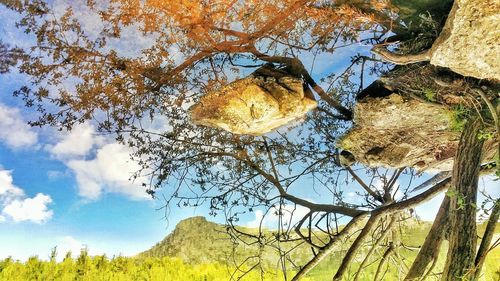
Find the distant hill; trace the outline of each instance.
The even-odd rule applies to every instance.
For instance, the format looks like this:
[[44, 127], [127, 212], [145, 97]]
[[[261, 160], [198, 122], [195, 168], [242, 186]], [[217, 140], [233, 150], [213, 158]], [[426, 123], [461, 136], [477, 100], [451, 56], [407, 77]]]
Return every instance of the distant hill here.
[[[138, 257], [177, 257], [192, 265], [216, 262], [225, 265], [233, 266], [242, 262], [250, 256], [256, 255], [261, 251], [262, 265], [267, 268], [279, 269], [279, 255], [272, 247], [266, 247], [262, 250], [257, 244], [249, 245], [241, 242], [232, 241], [226, 231], [226, 226], [208, 221], [203, 217], [192, 217], [179, 222], [174, 231], [150, 249], [138, 254]], [[431, 226], [430, 222], [419, 221], [411, 219], [404, 222], [401, 237], [405, 245], [416, 247], [420, 246]], [[332, 272], [340, 263], [343, 252], [349, 243], [345, 243], [345, 247], [337, 250], [339, 254], [335, 254], [323, 261], [310, 275], [315, 280], [330, 280]], [[292, 253], [291, 260], [297, 265], [304, 265], [312, 256], [310, 247], [304, 243], [298, 246], [297, 242], [279, 245], [288, 249], [297, 247]], [[406, 251], [404, 255], [412, 259], [416, 255], [417, 251]], [[273, 231], [267, 229], [263, 235], [268, 239], [273, 238]], [[496, 259], [500, 252], [499, 250], [495, 250], [491, 258]], [[257, 233], [256, 229], [244, 228], [246, 232]], [[483, 233], [485, 225], [479, 225], [478, 229], [479, 233]], [[248, 266], [258, 261], [254, 259], [249, 261]], [[496, 233], [500, 231], [497, 226]], [[287, 264], [292, 265], [288, 260]], [[361, 251], [369, 249], [367, 247]], [[494, 272], [494, 268], [489, 269]]]
[[150, 249], [139, 254], [139, 256], [152, 257], [178, 257], [189, 263], [194, 264], [214, 262], [227, 262], [227, 257], [231, 252], [233, 244], [223, 225], [207, 221], [204, 217], [199, 216], [183, 220], [178, 223], [174, 231]]
[[[247, 245], [239, 241], [232, 241], [226, 230], [226, 226], [208, 221], [203, 217], [199, 216], [185, 219], [179, 222], [173, 232], [168, 235], [161, 241], [155, 245], [150, 249], [139, 254], [139, 256], [148, 257], [178, 257], [188, 263], [193, 264], [216, 262], [226, 263], [231, 260], [241, 261], [253, 254], [257, 254], [259, 248], [257, 244], [251, 245]], [[408, 236], [413, 236], [411, 240], [416, 242], [421, 240], [430, 227], [430, 223], [426, 222], [414, 222], [405, 227], [407, 230], [403, 239], [410, 239]], [[299, 246], [292, 255], [294, 262], [305, 263], [311, 256], [311, 252], [310, 247], [304, 244]], [[265, 262], [271, 265], [276, 264], [279, 258], [278, 253], [267, 246], [262, 255]], [[274, 234], [271, 230], [265, 230], [264, 235], [270, 240]], [[297, 246], [297, 242], [280, 245], [283, 247], [288, 248]], [[249, 228], [244, 228], [247, 233], [257, 233], [257, 230]]]
[[[279, 257], [278, 253], [269, 246], [264, 249], [260, 249], [258, 244], [247, 245], [241, 241], [232, 240], [226, 229], [226, 226], [208, 221], [203, 217], [199, 216], [186, 219], [179, 222], [173, 232], [168, 235], [161, 241], [148, 250], [143, 252], [138, 255], [140, 257], [178, 257], [190, 264], [195, 264], [216, 262], [235, 265], [241, 263], [250, 256], [260, 254], [262, 264], [267, 267], [275, 267], [278, 265]], [[298, 251], [293, 257], [297, 262], [305, 262], [311, 255], [310, 251], [307, 246], [303, 249]], [[267, 230], [263, 232], [266, 239], [271, 239], [273, 235], [272, 231]], [[257, 230], [243, 227], [241, 229], [248, 233], [257, 233]], [[287, 248], [298, 245], [295, 243], [283, 246]]]

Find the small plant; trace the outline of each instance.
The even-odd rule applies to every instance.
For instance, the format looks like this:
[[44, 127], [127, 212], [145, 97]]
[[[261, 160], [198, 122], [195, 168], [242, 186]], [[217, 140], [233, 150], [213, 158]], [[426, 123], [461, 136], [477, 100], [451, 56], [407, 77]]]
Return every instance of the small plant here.
[[[467, 197], [460, 193], [455, 190], [448, 190], [445, 195], [451, 198], [457, 198], [457, 203], [456, 210], [461, 210], [465, 208], [466, 204], [465, 200], [466, 198]], [[473, 207], [476, 208], [475, 204], [473, 204]]]
[[452, 131], [460, 132], [462, 131], [469, 116], [469, 109], [460, 104], [452, 107], [452, 110], [449, 111], [450, 127]]
[[479, 140], [490, 140], [494, 138], [494, 132], [484, 131], [486, 130], [480, 130], [480, 131], [477, 136]]
[[428, 88], [424, 88], [422, 91], [426, 99], [427, 100], [431, 102], [435, 102], [436, 100], [436, 94], [432, 89]]

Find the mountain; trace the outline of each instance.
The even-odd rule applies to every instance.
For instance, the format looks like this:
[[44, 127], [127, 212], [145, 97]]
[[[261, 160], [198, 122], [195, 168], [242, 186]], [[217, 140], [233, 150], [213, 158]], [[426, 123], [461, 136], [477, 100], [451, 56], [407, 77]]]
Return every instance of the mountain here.
[[[275, 269], [279, 268], [280, 254], [272, 247], [260, 248], [257, 243], [249, 244], [251, 240], [246, 239], [245, 243], [239, 240], [232, 239], [227, 232], [226, 226], [208, 221], [203, 217], [192, 217], [179, 222], [174, 231], [150, 249], [140, 253], [138, 257], [177, 257], [190, 264], [195, 265], [214, 262], [230, 266], [241, 265], [246, 259], [246, 268], [250, 267], [260, 261], [263, 268]], [[406, 246], [417, 247], [422, 244], [432, 223], [410, 219], [400, 223], [400, 233], [402, 241]], [[341, 263], [342, 253], [350, 243], [346, 242], [341, 248], [337, 250], [337, 254], [332, 255], [319, 264], [309, 275], [314, 280], [330, 280], [334, 269]], [[291, 254], [290, 260], [296, 265], [304, 265], [312, 256], [310, 247], [306, 244], [297, 245], [298, 242], [280, 243], [282, 249], [296, 248]], [[495, 268], [490, 265], [495, 263], [489, 260], [494, 260], [500, 256], [500, 250], [495, 249], [490, 255], [487, 261], [485, 272], [494, 273]], [[262, 232], [264, 240], [272, 241], [275, 233], [271, 230], [266, 230]], [[400, 252], [407, 258], [413, 259], [417, 252], [413, 250], [406, 250]], [[358, 258], [362, 259], [369, 248], [368, 246], [362, 248]], [[257, 233], [257, 229], [245, 228], [239, 228], [248, 233]], [[485, 223], [478, 225], [478, 234], [484, 233]], [[376, 267], [368, 270], [367, 274], [372, 274]], [[248, 259], [248, 257], [255, 256], [260, 253], [260, 260], [256, 257]], [[291, 266], [291, 262], [287, 260], [287, 266]], [[445, 255], [445, 249], [442, 249], [442, 255]], [[500, 232], [497, 226], [496, 233]]]
[[[260, 254], [260, 263], [265, 266], [276, 267], [279, 260], [279, 253], [271, 247], [260, 248], [257, 243], [251, 243], [253, 240], [242, 238], [242, 240], [231, 238], [226, 229], [226, 226], [208, 221], [203, 217], [199, 216], [186, 219], [179, 222], [173, 232], [151, 248], [139, 254], [138, 257], [178, 257], [188, 263], [193, 264], [216, 262], [237, 265], [243, 262], [250, 256], [256, 256]], [[311, 252], [308, 246], [301, 245], [298, 250], [293, 253], [292, 257], [295, 262], [303, 263], [311, 257]], [[272, 241], [274, 237], [274, 233], [268, 229], [262, 232], [264, 240]], [[280, 246], [287, 249], [298, 246], [296, 242], [291, 243], [284, 243]], [[247, 233], [258, 233], [255, 229], [240, 227]], [[246, 264], [253, 264], [251, 260]]]
[[195, 264], [213, 262], [226, 262], [227, 256], [232, 248], [232, 243], [228, 234], [227, 234], [224, 226], [208, 221], [203, 217], [199, 216], [183, 220], [178, 223], [174, 231], [150, 249], [139, 254], [139, 256], [152, 257], [178, 257], [191, 264]]

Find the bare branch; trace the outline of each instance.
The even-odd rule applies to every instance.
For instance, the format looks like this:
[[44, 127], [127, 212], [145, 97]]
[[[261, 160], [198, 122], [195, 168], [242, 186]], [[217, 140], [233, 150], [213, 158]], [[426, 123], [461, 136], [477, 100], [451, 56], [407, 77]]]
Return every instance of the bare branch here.
[[382, 203], [384, 202], [384, 200], [381, 195], [371, 189], [357, 174], [353, 171], [351, 167], [347, 166], [346, 169], [356, 181], [360, 184], [362, 188], [370, 194], [373, 198]]

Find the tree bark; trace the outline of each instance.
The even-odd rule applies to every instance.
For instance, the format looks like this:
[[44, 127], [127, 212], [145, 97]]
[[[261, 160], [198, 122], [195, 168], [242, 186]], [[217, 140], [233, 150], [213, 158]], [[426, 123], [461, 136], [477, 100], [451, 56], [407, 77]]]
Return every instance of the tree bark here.
[[425, 274], [428, 265], [438, 258], [442, 242], [445, 238], [445, 234], [448, 228], [449, 211], [450, 203], [450, 197], [445, 196], [431, 228], [418, 254], [405, 278], [405, 281], [411, 281], [421, 280]]
[[461, 136], [457, 153], [455, 157], [450, 192], [446, 195], [450, 196], [450, 218], [451, 224], [450, 241], [448, 253], [441, 281], [448, 281], [465, 280], [470, 279], [473, 275], [477, 240], [476, 225], [476, 206], [478, 182], [482, 149], [484, 140], [478, 138], [479, 131], [482, 127], [482, 123], [477, 116], [473, 116], [467, 123]]

